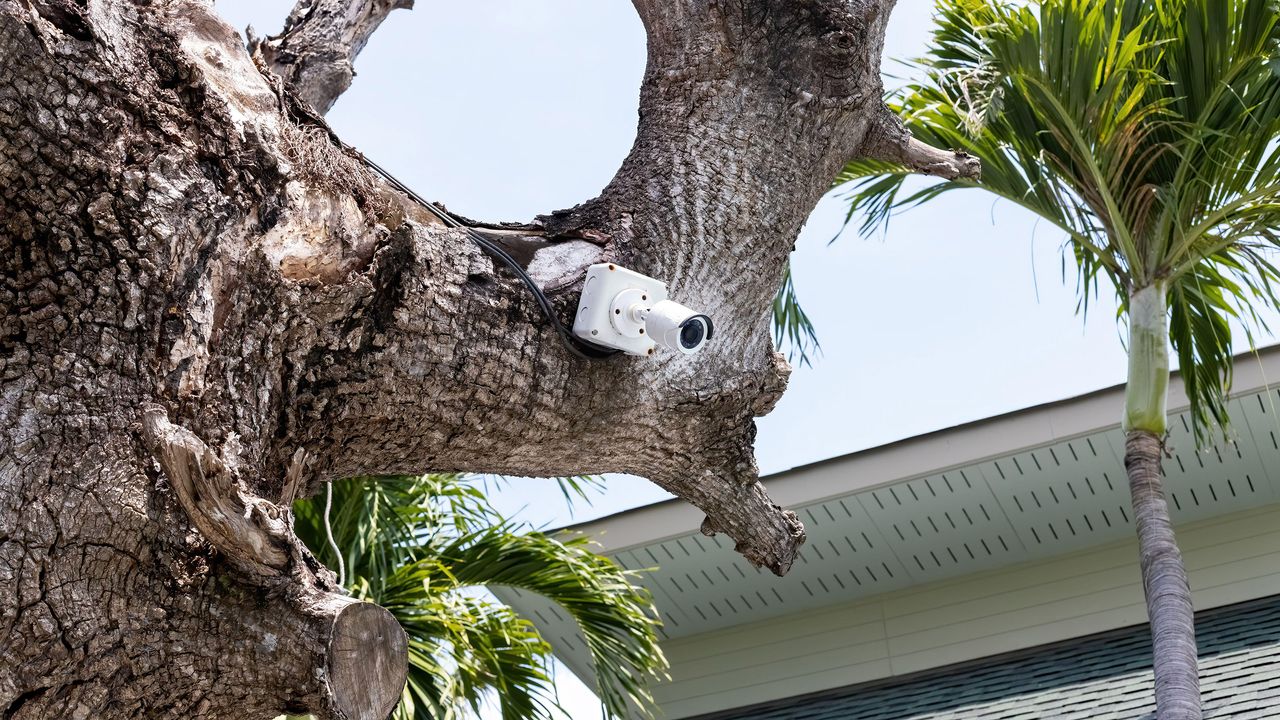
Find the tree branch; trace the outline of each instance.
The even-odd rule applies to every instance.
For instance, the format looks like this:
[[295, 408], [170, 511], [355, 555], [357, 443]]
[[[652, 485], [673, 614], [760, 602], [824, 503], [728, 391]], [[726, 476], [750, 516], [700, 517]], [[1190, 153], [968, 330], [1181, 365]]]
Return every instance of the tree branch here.
[[281, 33], [263, 40], [250, 38], [251, 51], [265, 61], [270, 68], [282, 77], [295, 93], [322, 114], [327, 113], [337, 99], [350, 85], [355, 74], [353, 62], [366, 45], [371, 35], [394, 9], [412, 9], [414, 0], [300, 0], [290, 14]]
[[[769, 411], [785, 386], [788, 369], [773, 350], [767, 312], [796, 234], [844, 161], [860, 147], [882, 95], [877, 64], [889, 2], [820, 0], [758, 4], [661, 3], [637, 1], [649, 38], [649, 61], [641, 91], [641, 119], [634, 148], [602, 195], [580, 206], [540, 218], [548, 238], [589, 237], [602, 249], [582, 256], [610, 260], [667, 282], [673, 297], [714, 317], [718, 332], [714, 343], [698, 355], [583, 363], [564, 354], [525, 291], [458, 233], [401, 220], [359, 277], [314, 298], [307, 323], [292, 330], [280, 438], [315, 452], [317, 478], [445, 470], [543, 476], [595, 472], [625, 472], [648, 477], [707, 512], [707, 529], [728, 533], [746, 558], [781, 575], [790, 567], [805, 534], [794, 515], [775, 506], [759, 484], [752, 454], [756, 417]], [[559, 307], [571, 314], [579, 284], [557, 282]], [[560, 254], [551, 264], [560, 278], [582, 277]], [[290, 236], [315, 234], [304, 227], [291, 232], [287, 216], [276, 231]], [[237, 304], [268, 313], [266, 306], [247, 298]], [[252, 335], [229, 322], [224, 332]], [[554, 251], [536, 250], [531, 265]]]
[[959, 150], [945, 150], [933, 147], [913, 137], [898, 117], [885, 107], [858, 152], [857, 157], [880, 160], [901, 165], [917, 173], [940, 177], [950, 180], [960, 179], [977, 181], [981, 174], [981, 164], [978, 158]]

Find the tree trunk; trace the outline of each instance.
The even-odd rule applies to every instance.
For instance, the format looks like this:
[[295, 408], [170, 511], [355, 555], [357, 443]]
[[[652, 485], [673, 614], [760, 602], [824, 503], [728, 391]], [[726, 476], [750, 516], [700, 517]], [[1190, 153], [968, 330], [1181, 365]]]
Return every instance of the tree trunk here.
[[1182, 557], [1176, 541], [1163, 488], [1161, 461], [1166, 427], [1166, 407], [1169, 372], [1166, 286], [1162, 282], [1132, 293], [1130, 300], [1130, 356], [1125, 418], [1126, 444], [1124, 461], [1128, 477], [1139, 544], [1141, 573], [1153, 641], [1153, 659], [1158, 720], [1199, 720], [1201, 716], [1197, 651], [1191, 593]]
[[467, 471], [530, 475], [626, 472], [646, 476], [707, 512], [706, 532], [725, 532], [748, 560], [782, 574], [805, 537], [796, 516], [773, 505], [756, 479], [753, 418], [769, 411], [785, 386], [787, 367], [770, 345], [767, 308], [798, 230], [844, 161], [860, 155], [897, 159], [937, 174], [975, 174], [972, 159], [913, 144], [880, 101], [879, 54], [891, 0], [635, 1], [650, 38], [635, 148], [599, 198], [522, 226], [483, 226], [484, 233], [523, 252], [560, 311], [572, 313], [584, 266], [606, 258], [667, 281], [675, 298], [715, 318], [716, 341], [699, 355], [587, 362], [566, 352], [524, 288], [468, 241], [380, 183], [268, 69], [282, 68], [304, 96], [322, 103], [336, 85], [330, 69], [349, 61], [395, 2], [348, 3], [355, 13], [328, 12], [339, 0], [310, 0], [283, 36], [262, 42], [256, 65], [235, 33], [198, 0], [0, 0], [0, 420], [0, 718], [248, 718], [307, 712], [326, 718], [383, 718], [404, 683], [404, 635], [380, 607], [351, 602], [293, 536], [288, 503], [333, 479], [360, 474]]

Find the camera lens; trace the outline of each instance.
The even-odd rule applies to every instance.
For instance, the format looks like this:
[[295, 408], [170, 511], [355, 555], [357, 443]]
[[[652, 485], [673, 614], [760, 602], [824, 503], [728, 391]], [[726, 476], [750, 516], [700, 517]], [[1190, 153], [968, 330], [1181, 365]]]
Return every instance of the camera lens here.
[[694, 317], [681, 324], [679, 337], [682, 347], [686, 349], [693, 349], [697, 347], [706, 339], [707, 329], [706, 322], [700, 317]]
[[686, 355], [697, 353], [704, 349], [714, 334], [714, 327], [711, 320], [707, 315], [697, 313], [689, 308], [669, 300], [663, 300], [654, 304], [644, 316], [646, 335], [658, 346]]

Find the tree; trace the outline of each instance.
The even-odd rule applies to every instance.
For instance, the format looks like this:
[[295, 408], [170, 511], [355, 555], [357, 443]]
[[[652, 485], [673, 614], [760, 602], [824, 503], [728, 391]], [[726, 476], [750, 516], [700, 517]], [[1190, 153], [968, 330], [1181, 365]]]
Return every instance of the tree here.
[[584, 361], [566, 350], [525, 287], [474, 245], [464, 230], [446, 226], [378, 177], [328, 130], [319, 113], [351, 78], [351, 61], [396, 0], [306, 0], [281, 35], [256, 42], [254, 56], [205, 1], [185, 0], [0, 0], [0, 419], [0, 717], [221, 718], [309, 712], [327, 718], [382, 718], [401, 696], [408, 638], [385, 609], [349, 597], [292, 532], [291, 504], [338, 478], [462, 471], [545, 476], [626, 472], [647, 477], [705, 511], [704, 531], [726, 533], [746, 559], [781, 575], [791, 566], [805, 533], [795, 515], [774, 505], [756, 479], [753, 418], [769, 411], [784, 389], [787, 367], [770, 345], [769, 309], [798, 229], [841, 167], [853, 157], [896, 159], [952, 178], [977, 172], [973, 159], [911, 143], [882, 102], [878, 62], [891, 0], [632, 0], [649, 37], [635, 146], [612, 181], [592, 201], [521, 224], [470, 223], [472, 229], [537, 261], [556, 312], [572, 313], [584, 266], [604, 258], [667, 281], [676, 295], [716, 318], [715, 344], [696, 356]]
[[1178, 355], [1199, 441], [1208, 441], [1212, 426], [1226, 424], [1225, 401], [1231, 378], [1231, 318], [1257, 319], [1253, 308], [1278, 306], [1271, 284], [1278, 276], [1269, 258], [1280, 222], [1280, 92], [1276, 48], [1280, 36], [1274, 4], [1263, 0], [1046, 0], [1033, 7], [994, 0], [942, 0], [929, 56], [918, 63], [925, 80], [909, 86], [892, 102], [916, 139], [977, 155], [984, 167], [981, 182], [960, 178], [904, 193], [905, 168], [879, 162], [852, 162], [838, 179], [850, 187], [851, 215], [865, 213], [862, 230], [873, 230], [894, 212], [956, 189], [979, 187], [1036, 213], [1063, 232], [1078, 268], [1083, 309], [1103, 278], [1116, 290], [1129, 328], [1129, 359], [1123, 427], [1126, 434], [1125, 463], [1132, 493], [1144, 586], [1154, 642], [1156, 700], [1160, 719], [1200, 718], [1196, 651], [1190, 590], [1165, 501], [1162, 476], [1170, 343]]
[[467, 706], [477, 711], [489, 693], [495, 698], [504, 718], [523, 720], [550, 717], [556, 703], [548, 667], [551, 650], [528, 619], [472, 590], [500, 585], [541, 595], [557, 603], [578, 622], [592, 657], [602, 704], [611, 717], [623, 717], [628, 710], [646, 715], [653, 702], [647, 684], [666, 668], [656, 635], [656, 613], [647, 592], [632, 582], [632, 574], [592, 552], [584, 537], [563, 542], [504, 522], [479, 489], [453, 474], [418, 477], [360, 478], [333, 484], [332, 496], [295, 502], [296, 533], [326, 566], [340, 568], [352, 596], [386, 607], [408, 634], [410, 650], [407, 682], [395, 719], [447, 720]]

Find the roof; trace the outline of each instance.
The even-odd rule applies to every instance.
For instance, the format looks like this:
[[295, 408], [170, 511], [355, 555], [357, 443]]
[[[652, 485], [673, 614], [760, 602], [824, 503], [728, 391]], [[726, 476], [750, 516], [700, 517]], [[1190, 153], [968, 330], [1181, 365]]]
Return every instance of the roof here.
[[[705, 537], [698, 530], [703, 514], [682, 500], [640, 508], [566, 529], [592, 536], [604, 553], [629, 570], [643, 570], [639, 582], [651, 592], [664, 624], [659, 631], [664, 642], [817, 610], [930, 583], [1053, 557], [1133, 538], [1129, 495], [1123, 472], [1122, 386], [996, 417], [780, 473], [763, 479], [774, 501], [799, 513], [809, 537], [789, 575], [780, 579], [746, 564], [725, 536]], [[1200, 450], [1191, 435], [1182, 383], [1175, 377], [1170, 386], [1171, 458], [1164, 463], [1173, 519], [1179, 526], [1275, 503], [1280, 499], [1280, 439], [1280, 388], [1271, 387], [1270, 378], [1280, 378], [1280, 345], [1238, 358], [1229, 410], [1234, 426], [1232, 440]], [[581, 679], [591, 678], [589, 657], [573, 621], [549, 600], [502, 587], [494, 593], [534, 622], [558, 655]]]
[[[1046, 718], [1057, 720], [1150, 720], [1155, 717], [1149, 628], [1143, 625], [919, 674], [910, 678], [851, 687], [804, 698], [792, 698], [763, 705], [701, 716], [695, 720], [1034, 720]], [[1205, 718], [1223, 720], [1269, 719], [1280, 715], [1280, 595], [1203, 612], [1197, 615], [1197, 639], [1201, 654], [1201, 681]]]
[[[1033, 448], [1047, 447], [1103, 431], [1118, 430], [1123, 408], [1124, 384], [1011, 412], [782, 471], [760, 478], [775, 502], [786, 508], [810, 506], [859, 491], [932, 475], [1011, 456]], [[704, 514], [685, 501], [676, 498], [615, 513], [560, 529], [566, 532], [581, 532], [597, 540], [606, 554], [653, 544], [698, 531]], [[1273, 389], [1272, 380], [1280, 380], [1280, 344], [1236, 355], [1231, 396], [1258, 395]], [[1174, 372], [1170, 382], [1168, 404], [1171, 420], [1190, 406], [1179, 374]], [[1236, 426], [1245, 424], [1235, 413], [1231, 416]]]

